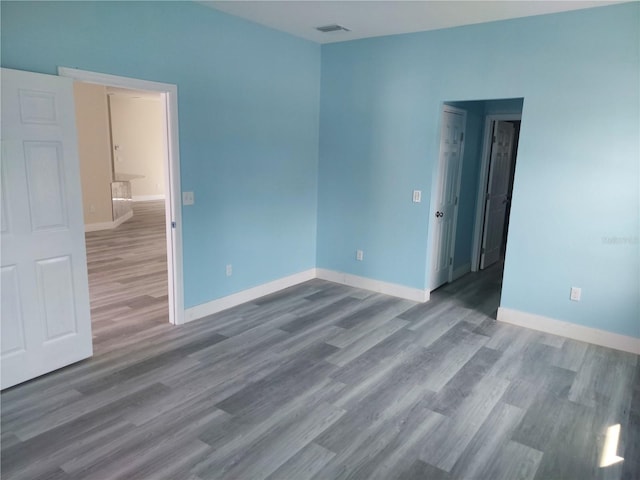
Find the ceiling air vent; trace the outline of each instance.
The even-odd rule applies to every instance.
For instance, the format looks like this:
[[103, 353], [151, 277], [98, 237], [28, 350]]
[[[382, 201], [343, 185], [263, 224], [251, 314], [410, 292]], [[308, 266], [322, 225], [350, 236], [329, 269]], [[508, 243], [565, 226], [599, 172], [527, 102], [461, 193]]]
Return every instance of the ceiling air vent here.
[[329, 25], [317, 27], [315, 29], [321, 32], [326, 33], [338, 31], [349, 31], [351, 30], [347, 28], [340, 25], [334, 24], [333, 25]]

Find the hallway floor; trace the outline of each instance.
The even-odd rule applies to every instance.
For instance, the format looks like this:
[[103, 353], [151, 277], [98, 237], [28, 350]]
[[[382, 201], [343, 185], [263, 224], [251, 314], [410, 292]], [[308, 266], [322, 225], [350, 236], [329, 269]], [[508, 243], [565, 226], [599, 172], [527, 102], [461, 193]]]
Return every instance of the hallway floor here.
[[123, 339], [132, 335], [169, 322], [168, 310], [165, 211], [164, 200], [134, 202], [133, 207], [134, 216], [115, 229], [85, 233], [86, 241], [93, 337], [95, 354], [107, 351]]

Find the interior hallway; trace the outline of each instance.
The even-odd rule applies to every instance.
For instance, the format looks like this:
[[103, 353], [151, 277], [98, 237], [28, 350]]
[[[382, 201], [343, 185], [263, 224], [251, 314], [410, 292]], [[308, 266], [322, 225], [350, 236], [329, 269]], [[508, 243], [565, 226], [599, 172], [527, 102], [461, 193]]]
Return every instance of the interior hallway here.
[[109, 350], [121, 339], [161, 324], [168, 325], [169, 319], [168, 309], [165, 210], [164, 200], [133, 202], [133, 217], [114, 229], [85, 233], [86, 241], [94, 353], [99, 354]]

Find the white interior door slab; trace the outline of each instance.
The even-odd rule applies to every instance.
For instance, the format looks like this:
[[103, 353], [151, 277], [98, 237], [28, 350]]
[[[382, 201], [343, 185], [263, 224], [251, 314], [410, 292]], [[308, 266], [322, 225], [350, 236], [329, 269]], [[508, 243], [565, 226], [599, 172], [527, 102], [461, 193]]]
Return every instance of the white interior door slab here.
[[480, 264], [480, 268], [483, 269], [498, 261], [500, 257], [508, 204], [509, 184], [512, 163], [511, 159], [514, 137], [514, 126], [507, 122], [496, 121], [495, 126], [490, 161], [482, 245]]
[[445, 109], [443, 113], [443, 118], [440, 143], [440, 150], [436, 190], [435, 220], [432, 224], [434, 228], [432, 250], [431, 282], [430, 289], [434, 289], [449, 281], [452, 268], [455, 233], [456, 208], [460, 177], [460, 171], [465, 122], [465, 117], [463, 113]]
[[2, 121], [1, 264], [1, 388], [4, 389], [91, 356], [92, 341], [81, 190], [72, 85], [72, 79], [2, 68], [1, 74]]

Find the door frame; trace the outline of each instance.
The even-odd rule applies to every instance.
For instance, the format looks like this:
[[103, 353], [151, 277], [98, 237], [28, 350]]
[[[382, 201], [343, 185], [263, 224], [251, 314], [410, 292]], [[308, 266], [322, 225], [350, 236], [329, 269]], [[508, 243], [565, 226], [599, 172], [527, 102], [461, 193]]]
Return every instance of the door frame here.
[[484, 135], [480, 170], [478, 183], [475, 221], [473, 239], [473, 244], [471, 264], [471, 271], [475, 272], [479, 271], [482, 242], [482, 237], [486, 205], [486, 194], [490, 162], [492, 142], [492, 135], [496, 121], [521, 121], [522, 117], [522, 113], [510, 113], [506, 114], [490, 114], [485, 117]]
[[[443, 118], [445, 113], [461, 114], [463, 118], [463, 138], [461, 142], [460, 153], [460, 159], [456, 182], [456, 198], [452, 223], [452, 240], [453, 244], [450, 251], [450, 257], [455, 259], [455, 240], [457, 225], [462, 172], [464, 161], [464, 153], [466, 141], [466, 133], [467, 111], [461, 108], [443, 104], [440, 115], [440, 127], [438, 131], [438, 140], [439, 144], [437, 161], [435, 167], [434, 181], [432, 183], [432, 191], [434, 195], [431, 202], [429, 226], [431, 241], [430, 247], [431, 253], [433, 253], [435, 229], [435, 211], [437, 204], [436, 192], [440, 177], [443, 173], [440, 168], [441, 157], [442, 153], [442, 138]], [[433, 259], [430, 254], [428, 268], [429, 275], [428, 290], [433, 291]], [[448, 268], [448, 283], [453, 281], [454, 266], [452, 260]]]
[[165, 141], [164, 150], [168, 153], [164, 159], [166, 236], [167, 246], [168, 288], [169, 318], [170, 323], [177, 325], [184, 324], [184, 300], [181, 199], [178, 112], [178, 90], [177, 85], [138, 79], [82, 70], [59, 66], [58, 75], [64, 77], [68, 77], [78, 81], [107, 86], [151, 91], [160, 93], [164, 109], [165, 131]]

